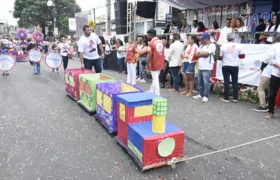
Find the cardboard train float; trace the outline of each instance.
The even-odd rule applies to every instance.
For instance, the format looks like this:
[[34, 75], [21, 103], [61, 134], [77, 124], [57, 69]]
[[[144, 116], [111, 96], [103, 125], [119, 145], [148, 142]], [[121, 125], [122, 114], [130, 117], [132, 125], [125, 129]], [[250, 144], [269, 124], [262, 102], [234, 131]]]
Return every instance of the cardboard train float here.
[[67, 69], [65, 72], [65, 81], [66, 93], [91, 115], [94, 114], [96, 119], [107, 129], [109, 133], [114, 133], [118, 135], [114, 139], [131, 155], [142, 171], [167, 165], [168, 161], [172, 160], [173, 158], [180, 159], [184, 156], [184, 141], [185, 133], [177, 127], [166, 120], [167, 108], [167, 99], [149, 92], [144, 92], [141, 88], [119, 81], [112, 77], [102, 74], [97, 74], [92, 71], [79, 69]]

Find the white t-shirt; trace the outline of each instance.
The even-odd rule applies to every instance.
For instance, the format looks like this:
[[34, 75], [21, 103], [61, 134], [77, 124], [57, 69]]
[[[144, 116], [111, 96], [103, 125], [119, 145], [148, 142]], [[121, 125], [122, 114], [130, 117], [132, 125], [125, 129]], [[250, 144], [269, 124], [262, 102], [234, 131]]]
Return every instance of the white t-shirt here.
[[262, 76], [269, 78], [271, 78], [272, 69], [272, 65], [268, 64], [264, 69], [261, 75]]
[[[123, 58], [127, 57], [126, 56], [126, 52], [121, 52], [117, 51], [117, 57], [118, 59]], [[120, 50], [125, 50], [124, 46], [121, 46], [117, 49]]]
[[[265, 32], [271, 32], [271, 33], [275, 32], [275, 30], [276, 26], [274, 25], [269, 29], [270, 26], [267, 26]], [[272, 43], [274, 38], [272, 36], [268, 36], [266, 40], [268, 42]], [[280, 25], [279, 25], [276, 32], [280, 32]]]
[[269, 61], [272, 66], [272, 73], [271, 73], [273, 76], [280, 77], [280, 68], [275, 66], [274, 65], [274, 64], [279, 63], [280, 63], [280, 43], [276, 43], [271, 46], [271, 47], [268, 51]]
[[248, 30], [246, 26], [245, 26], [238, 28], [238, 32], [247, 32]]
[[197, 33], [198, 29], [198, 27], [195, 28], [193, 27], [192, 26], [191, 33]]
[[[275, 32], [275, 30], [276, 26], [274, 25], [269, 29], [270, 26], [267, 26], [265, 32]], [[276, 32], [280, 32], [280, 25], [279, 25], [276, 31]]]
[[201, 45], [198, 50], [198, 52], [208, 52], [210, 55], [206, 58], [203, 57], [199, 58], [199, 65], [198, 69], [201, 70], [213, 70], [214, 61], [214, 57], [216, 49], [216, 45], [213, 43], [212, 43], [208, 45]]
[[198, 47], [196, 43], [192, 45], [189, 44], [186, 49], [184, 53], [185, 55], [189, 55], [189, 58], [187, 58], [183, 59], [183, 63], [184, 62], [194, 63], [196, 61], [193, 61], [195, 57], [195, 56], [197, 53], [199, 48]]
[[165, 46], [164, 53], [165, 60], [167, 60], [167, 59], [169, 55], [169, 48], [166, 48]]
[[108, 55], [111, 53], [111, 49], [109, 45], [107, 43], [105, 46], [105, 54]]
[[98, 50], [97, 45], [101, 43], [101, 41], [98, 36], [94, 33], [90, 33], [92, 34], [88, 37], [86, 37], [83, 35], [80, 39], [78, 43], [78, 46], [79, 52], [82, 52], [84, 56], [84, 58], [91, 60], [97, 59], [100, 58], [99, 53], [98, 55]]
[[221, 29], [221, 33], [225, 33], [224, 34], [227, 38], [227, 35], [233, 32], [233, 29], [230, 27], [225, 26], [225, 27]]
[[239, 55], [243, 54], [242, 47], [242, 45], [234, 42], [230, 42], [222, 46], [221, 47], [221, 56], [223, 57], [222, 64], [223, 62], [223, 66], [229, 66], [238, 67], [240, 62], [240, 60]]
[[230, 27], [225, 26], [225, 27], [221, 29], [220, 38], [219, 36], [218, 44], [223, 45], [227, 43], [228, 42], [227, 39], [228, 34], [232, 33], [233, 31], [234, 30]]
[[179, 31], [177, 27], [175, 26], [172, 27], [171, 26], [169, 31], [171, 32], [169, 33], [178, 33]]
[[70, 48], [69, 44], [67, 43], [60, 43], [58, 47], [59, 47], [61, 56], [67, 56], [69, 52]]

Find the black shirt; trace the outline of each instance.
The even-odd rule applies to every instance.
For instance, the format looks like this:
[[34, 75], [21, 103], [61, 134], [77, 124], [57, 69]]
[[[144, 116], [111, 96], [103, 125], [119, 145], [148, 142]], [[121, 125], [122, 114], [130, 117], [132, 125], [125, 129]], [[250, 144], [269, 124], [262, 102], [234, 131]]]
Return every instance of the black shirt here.
[[[256, 32], [264, 32], [266, 28], [266, 25], [264, 24], [260, 24], [262, 25], [258, 25], [256, 28]], [[260, 34], [256, 34], [255, 36], [256, 42], [257, 44], [261, 43], [261, 40], [259, 40]]]

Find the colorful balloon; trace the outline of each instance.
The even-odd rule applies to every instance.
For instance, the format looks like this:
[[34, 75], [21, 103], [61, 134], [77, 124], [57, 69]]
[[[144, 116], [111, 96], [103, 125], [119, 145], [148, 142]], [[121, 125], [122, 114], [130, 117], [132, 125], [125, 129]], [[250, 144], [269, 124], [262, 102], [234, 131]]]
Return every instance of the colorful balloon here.
[[44, 39], [44, 34], [39, 31], [35, 31], [32, 36], [33, 36], [33, 39], [38, 42], [42, 42]]
[[19, 38], [21, 40], [23, 40], [27, 38], [27, 32], [23, 29], [19, 29], [21, 30], [18, 30], [16, 35], [18, 39]]

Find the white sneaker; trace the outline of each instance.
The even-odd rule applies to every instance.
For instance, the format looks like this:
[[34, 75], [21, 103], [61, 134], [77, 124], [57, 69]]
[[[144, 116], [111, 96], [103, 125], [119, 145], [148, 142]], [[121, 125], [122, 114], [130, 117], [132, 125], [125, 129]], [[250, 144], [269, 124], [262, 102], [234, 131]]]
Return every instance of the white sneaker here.
[[197, 95], [192, 97], [195, 99], [201, 99], [202, 98], [200, 94]]
[[142, 83], [146, 83], [146, 80], [143, 79], [139, 81]]
[[139, 82], [142, 80], [139, 78], [137, 78], [136, 81]]
[[199, 91], [193, 90], [193, 93], [199, 93]]
[[203, 100], [202, 101], [206, 103], [207, 103], [209, 99], [207, 97], [203, 97]]

